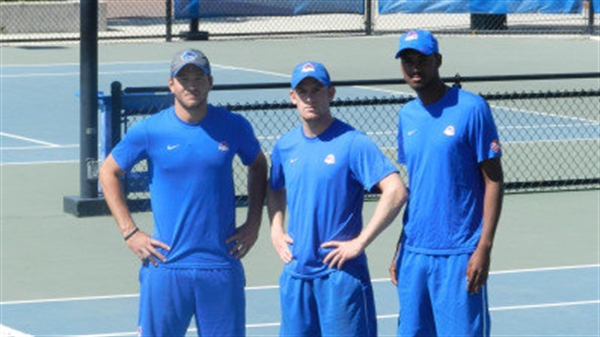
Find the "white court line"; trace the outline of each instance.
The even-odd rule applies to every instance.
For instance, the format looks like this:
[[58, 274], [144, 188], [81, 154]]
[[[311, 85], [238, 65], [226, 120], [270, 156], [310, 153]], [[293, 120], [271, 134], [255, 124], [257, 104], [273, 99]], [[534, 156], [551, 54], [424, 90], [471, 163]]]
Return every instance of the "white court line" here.
[[[522, 310], [531, 309], [540, 309], [557, 307], [576, 306], [583, 305], [600, 304], [600, 300], [592, 300], [588, 301], [566, 302], [559, 302], [530, 305], [509, 306], [499, 307], [492, 307], [488, 310], [493, 311]], [[390, 314], [386, 315], [378, 315], [376, 319], [384, 319], [397, 318], [399, 314]]]
[[8, 147], [0, 147], [0, 151], [19, 150], [30, 150], [49, 149], [72, 148], [78, 148], [80, 144], [72, 144], [58, 145], [52, 144], [54, 145], [33, 146]]
[[0, 132], [0, 136], [5, 137], [21, 140], [38, 144], [45, 145], [51, 147], [57, 147], [60, 145], [56, 144], [47, 142], [31, 138], [16, 135], [3, 132]]
[[[540, 309], [557, 307], [572, 306], [596, 304], [600, 304], [600, 300], [593, 300], [591, 301], [568, 302], [550, 303], [534, 305], [529, 305], [505, 307], [493, 307], [488, 310], [492, 311], [520, 310], [533, 309]], [[78, 335], [78, 337], [104, 337], [127, 336], [135, 336], [136, 332], [123, 332], [119, 333], [101, 334]], [[274, 322], [270, 323], [247, 324], [245, 328], [257, 328], [276, 327], [280, 326], [280, 322]], [[377, 315], [377, 320], [393, 319], [397, 319], [399, 315], [397, 314], [389, 314], [387, 315]], [[196, 327], [187, 330], [188, 333], [192, 333], [197, 331]]]
[[0, 163], [0, 167], [5, 166], [10, 166], [29, 165], [37, 165], [56, 164], [77, 163], [79, 163], [79, 160], [65, 160], [61, 161], [57, 160], [58, 161], [46, 161], [26, 162], [14, 162]]
[[[240, 71], [238, 70], [249, 72], [262, 74], [275, 76], [282, 77], [287, 79], [291, 78], [291, 75], [274, 72], [248, 68], [240, 67], [219, 65], [215, 65], [224, 69], [233, 70]], [[383, 89], [358, 85], [353, 86], [346, 86], [350, 88], [355, 88], [363, 90], [393, 94], [412, 97], [416, 97], [415, 93], [409, 93], [405, 92], [386, 89]]]
[[567, 143], [575, 141], [600, 141], [600, 138], [570, 138], [568, 139], [544, 140], [538, 140], [516, 141], [506, 141], [500, 142], [503, 144], [531, 144], [552, 143]]
[[582, 127], [599, 126], [600, 124], [591, 122], [589, 122], [585, 124], [550, 124], [528, 125], [506, 126], [499, 126], [498, 129], [508, 129], [506, 130], [515, 129], [539, 129], [550, 128], [548, 129], [557, 128], [569, 128]]
[[583, 305], [600, 304], [600, 300], [592, 300], [588, 301], [564, 302], [550, 303], [531, 305], [510, 306], [498, 307], [494, 307], [490, 308], [490, 311], [501, 311], [514, 310], [535, 309], [539, 309], [557, 307], [578, 306]]
[[[80, 67], [80, 63], [58, 63], [54, 64], [24, 64], [2, 65], [0, 68], [42, 68], [46, 67], [50, 68], [61, 67]], [[113, 62], [99, 63], [100, 66], [109, 65], [134, 65], [149, 64], [164, 65], [168, 66], [170, 62], [166, 61], [139, 61], [141, 62], [134, 61], [129, 62]]]
[[[1, 75], [0, 78], [23, 78], [46, 77], [61, 77], [74, 76], [78, 76], [81, 74], [78, 72], [65, 72], [63, 73], [39, 73], [23, 74], [5, 75]], [[134, 74], [139, 74], [162, 73], [168, 73], [163, 70], [127, 70], [125, 71], [99, 71], [98, 75], [111, 75]]]
[[0, 336], [3, 337], [33, 337], [33, 336], [10, 328], [6, 326], [0, 324]]
[[500, 271], [491, 272], [489, 273], [493, 275], [508, 274], [519, 273], [538, 272], [551, 271], [580, 269], [599, 268], [600, 264], [588, 264], [586, 265], [565, 266], [559, 267], [550, 267], [540, 268], [520, 269]]
[[254, 69], [241, 67], [229, 66], [215, 64], [215, 66], [223, 69], [230, 70], [243, 71], [262, 74], [276, 76], [278, 77], [291, 78], [291, 75], [288, 75], [280, 73], [269, 71]]
[[[75, 337], [111, 337], [130, 336], [138, 336], [137, 332], [122, 332], [118, 333], [99, 334], [81, 335], [70, 335], [68, 336]], [[196, 331], [196, 329], [188, 329], [187, 333], [191, 332]]]
[[55, 303], [76, 301], [99, 300], [111, 299], [132, 298], [136, 298], [140, 296], [137, 294], [126, 294], [122, 295], [118, 295], [98, 296], [84, 297], [62, 298], [56, 299], [34, 300], [17, 301], [5, 302], [0, 302], [0, 305], [13, 305], [28, 304], [51, 303]]
[[569, 116], [557, 114], [552, 114], [550, 113], [533, 111], [521, 109], [515, 109], [507, 107], [497, 106], [491, 106], [492, 113], [494, 109], [509, 111], [507, 112], [512, 113], [517, 112], [525, 114], [538, 115], [546, 117], [557, 118], [572, 120], [589, 123], [596, 125], [600, 125], [600, 121], [588, 119], [586, 118]]
[[[553, 267], [532, 268], [528, 269], [519, 269], [499, 271], [492, 271], [488, 274], [493, 275], [511, 274], [520, 273], [539, 272], [552, 271], [557, 271], [579, 269], [600, 268], [600, 264], [588, 264], [584, 265], [565, 266]], [[377, 279], [372, 279], [372, 282], [383, 282], [390, 281], [390, 278], [381, 278]]]
[[[498, 307], [491, 307], [490, 311], [526, 310], [531, 309], [541, 309], [559, 307], [600, 304], [600, 300], [591, 300], [587, 301], [565, 302], [546, 303], [531, 305], [508, 306]], [[525, 269], [509, 270], [492, 272], [489, 274], [502, 274], [521, 273], [568, 270], [592, 268], [599, 268], [600, 264], [589, 264], [585, 265], [550, 267]], [[103, 296], [89, 297], [71, 298], [47, 300], [6, 302], [0, 303], [2, 305], [18, 304], [41, 303], [105, 299], [126, 298], [135, 298], [139, 295], [133, 295], [128, 295]], [[137, 332], [118, 332], [120, 333], [100, 334], [77, 335], [80, 337], [106, 337], [129, 336], [136, 336]], [[267, 323], [247, 324], [246, 328], [255, 328], [276, 327], [281, 324], [278, 322]], [[260, 286], [258, 287], [247, 287], [246, 290], [278, 289], [278, 286]], [[398, 314], [389, 314], [387, 315], [378, 315], [377, 319], [381, 320], [388, 319], [397, 319]], [[390, 278], [382, 278], [380, 279], [373, 279], [372, 282], [389, 282]], [[30, 335], [23, 334], [21, 335], [16, 335], [13, 337], [30, 337]], [[188, 332], [195, 332], [197, 329], [189, 329]], [[4, 335], [0, 335], [0, 337], [4, 337]]]
[[[77, 71], [55, 73], [41, 73], [19, 74], [0, 74], [0, 78], [16, 78], [23, 77], [46, 76], [50, 75], [54, 76], [75, 75], [79, 75], [80, 65], [79, 63], [60, 63], [56, 64], [28, 64], [4, 65], [0, 67], [5, 69], [14, 68], [47, 68], [68, 67], [75, 68]], [[170, 62], [162, 61], [143, 61], [141, 62], [118, 62], [98, 63], [99, 67], [109, 66], [130, 65], [159, 65], [166, 68]], [[158, 72], [158, 69], [154, 70], [143, 69], [138, 71], [147, 72]], [[112, 74], [114, 72], [104, 72], [99, 69], [99, 74], [102, 73]], [[127, 71], [115, 72], [116, 74], [127, 73]], [[168, 73], [168, 68], [159, 71]], [[131, 70], [135, 72], [139, 70]]]
[[[167, 67], [163, 71], [168, 73], [168, 68], [170, 61], [133, 61], [129, 62], [99, 62], [99, 67], [110, 66], [133, 65], [137, 66], [140, 65], [157, 65], [163, 67]], [[3, 65], [0, 68], [45, 68], [68, 67], [76, 67], [79, 71], [80, 63], [58, 63], [56, 64], [25, 64]], [[215, 68], [216, 67], [227, 69], [236, 69], [236, 67], [227, 66], [214, 63], [211, 62], [211, 67]], [[239, 68], [243, 69], [252, 71], [252, 69]]]
[[[125, 294], [123, 295], [114, 295], [100, 296], [80, 297], [66, 298], [50, 299], [34, 300], [14, 301], [0, 302], [0, 305], [10, 305], [29, 304], [76, 301], [97, 300], [109, 299], [130, 298], [134, 298], [140, 296], [137, 294]], [[562, 266], [554, 267], [549, 267], [525, 269], [521, 269], [498, 271], [494, 271], [490, 272], [490, 275], [536, 272], [557, 271], [579, 269], [599, 268], [600, 264], [587, 264], [585, 265]], [[267, 286], [260, 286], [246, 287], [245, 290], [261, 290], [278, 289], [279, 285], [269, 285]], [[380, 278], [376, 279], [371, 279], [372, 283], [386, 282], [390, 282], [390, 278]]]
[[[0, 75], [0, 78], [20, 78], [43, 77], [49, 77], [80, 76], [80, 71], [71, 71], [73, 72], [49, 73], [41, 73], [19, 74], [4, 74]], [[145, 69], [135, 70], [113, 71], [105, 71], [99, 70], [97, 75], [116, 75], [127, 74], [164, 73], [168, 75], [168, 68], [163, 69]], [[227, 66], [216, 64], [211, 64], [213, 69], [218, 68], [225, 70], [239, 70], [243, 71], [289, 78], [291, 76], [273, 72], [272, 72], [239, 67]], [[100, 66], [113, 65], [125, 65], [130, 63], [106, 63], [100, 64]], [[162, 64], [155, 62], [149, 62], [146, 64]], [[163, 63], [165, 66], [169, 63]], [[137, 63], [131, 63], [132, 65]]]

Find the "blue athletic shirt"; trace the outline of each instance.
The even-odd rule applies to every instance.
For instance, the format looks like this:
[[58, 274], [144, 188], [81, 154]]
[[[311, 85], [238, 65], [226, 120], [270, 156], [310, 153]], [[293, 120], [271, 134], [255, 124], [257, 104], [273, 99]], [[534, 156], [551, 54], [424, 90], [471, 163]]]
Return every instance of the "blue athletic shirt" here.
[[121, 169], [128, 171], [140, 160], [147, 159], [149, 168], [151, 202], [154, 219], [153, 238], [165, 243], [172, 248], [169, 252], [161, 251], [167, 257], [164, 267], [223, 268], [238, 262], [227, 252], [233, 244], [227, 245], [225, 239], [234, 234], [236, 226], [235, 217], [235, 198], [232, 167], [232, 159], [237, 154], [245, 165], [252, 164], [261, 148], [249, 122], [241, 116], [224, 109], [209, 105], [207, 114], [203, 120], [196, 124], [189, 124], [178, 118], [173, 106], [133, 125], [119, 144], [113, 149], [112, 154]]
[[[336, 119], [327, 130], [317, 137], [309, 138], [305, 136], [300, 125], [281, 137], [275, 145], [271, 157], [270, 187], [274, 190], [285, 188], [289, 214], [288, 233], [294, 242], [290, 247], [294, 259], [284, 267], [284, 271], [301, 278], [312, 278], [324, 275], [332, 271], [323, 262], [323, 258], [331, 249], [320, 249], [322, 243], [333, 240], [347, 241], [357, 237], [362, 229], [362, 214], [363, 198], [365, 189], [370, 190], [381, 180], [397, 170], [370, 138], [363, 133]], [[367, 265], [366, 256], [364, 252], [360, 257], [345, 263], [343, 269], [349, 271], [356, 270]]]
[[485, 186], [479, 164], [483, 161], [501, 156], [501, 152], [497, 130], [489, 106], [482, 97], [458, 88], [451, 88], [438, 102], [425, 106], [418, 98], [409, 102], [400, 110], [399, 117], [398, 144], [398, 162], [407, 167], [410, 193], [408, 205], [404, 215], [403, 246], [410, 251], [428, 254], [453, 254], [470, 253], [474, 251], [480, 238], [483, 215], [483, 201]]

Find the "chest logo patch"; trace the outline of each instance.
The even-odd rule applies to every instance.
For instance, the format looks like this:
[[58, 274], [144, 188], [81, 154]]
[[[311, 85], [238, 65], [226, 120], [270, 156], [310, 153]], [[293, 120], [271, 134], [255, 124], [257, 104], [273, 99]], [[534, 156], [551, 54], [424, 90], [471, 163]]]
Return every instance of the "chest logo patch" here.
[[451, 125], [449, 126], [444, 130], [444, 134], [447, 136], [454, 136], [455, 134], [455, 128]]
[[333, 154], [329, 154], [324, 160], [324, 164], [325, 163], [329, 165], [335, 164], [335, 156]]

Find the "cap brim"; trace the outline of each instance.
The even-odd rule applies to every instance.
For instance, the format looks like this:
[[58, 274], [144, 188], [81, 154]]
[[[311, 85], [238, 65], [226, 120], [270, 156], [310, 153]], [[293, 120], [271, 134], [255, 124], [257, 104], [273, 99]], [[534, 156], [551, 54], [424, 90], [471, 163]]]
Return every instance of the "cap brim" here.
[[172, 77], [174, 77], [185, 67], [189, 65], [195, 66], [195, 67], [199, 69], [207, 75], [210, 75], [210, 72], [209, 72], [201, 66], [195, 63], [187, 63], [182, 65], [172, 73]]
[[409, 50], [412, 50], [423, 55], [428, 56], [433, 54], [437, 52], [433, 51], [431, 51], [428, 53], [422, 51], [411, 47], [407, 47], [402, 49], [397, 52], [395, 57], [396, 59], [401, 58], [401, 54]]

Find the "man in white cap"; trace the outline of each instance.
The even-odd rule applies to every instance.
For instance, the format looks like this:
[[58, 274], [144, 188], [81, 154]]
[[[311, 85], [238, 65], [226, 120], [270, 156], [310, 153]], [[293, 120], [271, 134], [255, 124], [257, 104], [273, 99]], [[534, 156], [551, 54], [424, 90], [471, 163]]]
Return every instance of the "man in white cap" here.
[[497, 129], [488, 104], [479, 96], [456, 87], [448, 87], [440, 78], [439, 71], [442, 61], [436, 38], [429, 31], [413, 30], [401, 35], [396, 58], [401, 60], [401, 69], [407, 83], [417, 94], [417, 98], [403, 106], [399, 114], [398, 143], [398, 163], [407, 167], [410, 196], [404, 219], [403, 230], [390, 271], [393, 283], [397, 285], [401, 310], [399, 319], [398, 336], [489, 336], [490, 332], [486, 282], [488, 277], [492, 245], [501, 210], [503, 195], [503, 173], [500, 159], [501, 151]]
[[[242, 116], [208, 104], [207, 99], [213, 83], [209, 61], [201, 51], [190, 49], [175, 54], [171, 64], [171, 75], [167, 83], [174, 96], [174, 105], [134, 125], [106, 159], [100, 170], [100, 181], [103, 193], [127, 245], [141, 259], [138, 332], [139, 336], [184, 336], [194, 315], [199, 336], [245, 336], [245, 278], [241, 260], [257, 240], [266, 190], [267, 164], [251, 125]], [[151, 202], [154, 219], [154, 230], [151, 236], [139, 229], [128, 211], [120, 182], [121, 177], [142, 159], [147, 159], [149, 165]], [[236, 228], [232, 162], [236, 154], [248, 167], [248, 214], [244, 224]]]
[[[272, 162], [268, 203], [272, 242], [276, 251], [285, 264], [280, 280], [281, 318], [280, 336], [378, 336], [373, 294], [365, 252], [365, 248], [394, 220], [407, 198], [407, 192], [395, 167], [368, 136], [332, 116], [329, 104], [336, 94], [325, 66], [317, 62], [304, 62], [295, 67], [291, 80], [290, 98], [300, 114], [301, 125], [281, 137], [275, 145], [271, 156]], [[373, 216], [363, 230], [362, 211], [364, 190], [381, 190], [381, 196]], [[284, 231], [284, 217], [287, 207], [289, 216], [288, 231]]]

